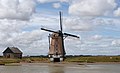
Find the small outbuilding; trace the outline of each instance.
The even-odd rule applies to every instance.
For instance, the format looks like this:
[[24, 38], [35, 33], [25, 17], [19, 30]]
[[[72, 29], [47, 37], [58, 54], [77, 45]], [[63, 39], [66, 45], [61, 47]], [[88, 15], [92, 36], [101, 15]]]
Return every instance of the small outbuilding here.
[[16, 47], [7, 47], [5, 51], [3, 53], [3, 57], [8, 58], [20, 58], [21, 60], [22, 56], [22, 52]]

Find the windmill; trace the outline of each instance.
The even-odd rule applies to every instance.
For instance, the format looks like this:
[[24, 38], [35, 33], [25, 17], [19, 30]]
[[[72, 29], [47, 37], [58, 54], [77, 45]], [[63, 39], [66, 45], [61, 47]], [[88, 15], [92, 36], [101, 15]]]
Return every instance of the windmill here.
[[60, 30], [59, 31], [55, 31], [43, 28], [41, 28], [41, 30], [48, 31], [48, 32], [52, 32], [52, 34], [49, 34], [48, 39], [49, 37], [49, 51], [48, 55], [50, 59], [50, 61], [55, 62], [60, 62], [64, 60], [66, 52], [65, 53], [64, 43], [64, 39], [68, 36], [79, 38], [78, 36], [71, 34], [67, 33], [63, 33], [62, 24], [61, 12], [59, 12], [60, 16]]

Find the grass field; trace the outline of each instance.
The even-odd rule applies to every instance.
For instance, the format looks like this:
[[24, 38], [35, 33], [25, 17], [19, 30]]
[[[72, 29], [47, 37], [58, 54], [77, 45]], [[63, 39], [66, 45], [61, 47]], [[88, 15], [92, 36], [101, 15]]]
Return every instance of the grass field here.
[[[77, 62], [81, 63], [85, 62], [89, 63], [102, 62], [120, 62], [120, 56], [79, 56], [73, 57], [75, 56], [69, 57], [71, 56], [67, 57], [66, 58], [64, 61], [65, 62]], [[50, 58], [44, 57], [24, 57], [21, 59], [12, 59], [8, 58], [10, 59], [0, 57], [0, 65], [2, 65], [12, 63], [21, 63], [19, 62], [28, 63], [40, 63], [38, 62], [42, 63], [46, 63], [44, 62], [48, 63], [50, 62], [49, 59]]]
[[102, 62], [120, 62], [120, 56], [87, 56], [89, 57], [85, 56], [87, 57], [68, 57], [64, 60], [67, 62], [85, 62], [89, 63]]

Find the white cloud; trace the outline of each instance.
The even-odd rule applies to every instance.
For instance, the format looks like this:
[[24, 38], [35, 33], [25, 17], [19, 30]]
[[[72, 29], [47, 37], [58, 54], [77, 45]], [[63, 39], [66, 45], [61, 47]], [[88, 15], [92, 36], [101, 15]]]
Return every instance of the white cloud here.
[[[47, 40], [48, 33], [40, 30], [42, 24], [43, 25], [47, 27], [50, 27], [48, 26], [52, 27], [52, 25], [53, 25], [59, 22], [57, 19], [58, 18], [51, 18], [51, 16], [47, 16], [49, 17], [43, 15], [43, 16], [37, 14], [33, 14], [30, 20], [28, 21], [17, 20], [13, 19], [14, 20], [10, 19], [1, 19], [0, 22], [0, 35], [1, 33], [0, 40], [0, 48], [1, 46], [0, 54], [1, 54], [3, 50], [7, 47], [12, 46], [19, 47], [24, 53], [24, 55], [32, 55], [47, 54], [48, 50], [48, 38]], [[53, 27], [54, 30], [55, 27], [57, 26]]]
[[69, 2], [71, 0], [37, 0], [38, 2], [43, 3], [54, 2], [59, 2], [57, 1], [62, 2]]
[[120, 16], [120, 8], [118, 8], [118, 9], [114, 11], [114, 15], [116, 16]]
[[[23, 32], [16, 35], [16, 37], [14, 37], [12, 41], [15, 42], [13, 44], [17, 46], [20, 46], [26, 48], [30, 46], [30, 45], [39, 41], [42, 40], [42, 35], [41, 37], [42, 33], [40, 30], [41, 29], [37, 29], [35, 30], [34, 30], [30, 32]], [[32, 48], [37, 47], [37, 44], [35, 47], [34, 45], [29, 48]]]
[[73, 15], [82, 16], [96, 16], [107, 15], [113, 11], [114, 9], [115, 7], [116, 9], [116, 4], [115, 0], [74, 0], [76, 1], [72, 0], [74, 1], [70, 4], [69, 11], [69, 13]]
[[111, 44], [113, 46], [120, 46], [120, 40], [113, 40]]
[[102, 38], [102, 36], [100, 35], [95, 35], [91, 37], [93, 40], [101, 40]]
[[96, 31], [98, 29], [107, 30], [114, 31], [118, 31], [116, 32], [120, 31], [119, 29], [120, 23], [119, 18], [106, 18], [102, 17], [94, 18], [84, 18], [72, 16], [73, 17], [68, 17], [63, 20], [64, 23], [62, 24], [64, 24], [66, 29], [74, 30], [83, 31]]
[[6, 19], [4, 20], [0, 20], [0, 35], [1, 33], [0, 40], [0, 46], [3, 47], [7, 46], [5, 47], [9, 46], [13, 46], [12, 41], [16, 39], [14, 39], [16, 36], [17, 35], [22, 31], [22, 27], [23, 29], [26, 24], [26, 22], [24, 21], [8, 20]]
[[90, 19], [86, 20], [80, 18], [76, 18], [75, 17], [71, 18], [67, 18], [64, 22], [66, 28], [72, 30], [86, 31], [92, 30], [94, 27], [95, 26], [90, 23], [93, 23], [89, 20]]
[[6, 33], [10, 33], [17, 32], [21, 31], [22, 28], [24, 28], [24, 26], [28, 23], [24, 21], [15, 20], [11, 20], [3, 19], [1, 20], [0, 21], [0, 32]]
[[17, 19], [24, 20], [28, 20], [34, 11], [35, 10], [35, 6], [36, 4], [34, 0], [0, 0], [0, 18], [3, 19]]
[[[54, 30], [58, 30], [59, 29], [59, 25], [58, 22], [59, 24], [59, 19], [57, 18], [58, 16], [57, 17], [52, 15], [48, 16], [43, 14], [44, 15], [40, 15], [36, 13], [37, 14], [34, 14], [30, 20], [30, 22], [31, 24], [35, 24], [35, 26], [40, 27], [44, 27], [49, 29], [49, 28]], [[56, 26], [56, 24], [57, 24], [57, 25]], [[33, 25], [31, 25], [31, 26], [32, 26]], [[53, 26], [54, 26], [54, 27], [53, 28]]]
[[69, 4], [70, 0], [60, 0], [60, 2], [68, 2]]
[[53, 2], [60, 1], [58, 0], [36, 0], [41, 3]]
[[[5, 49], [7, 47], [12, 46], [19, 47], [24, 53], [25, 56], [27, 53], [29, 51], [30, 53], [33, 49], [35, 48], [39, 50], [43, 49], [41, 48], [39, 47], [43, 45], [40, 43], [44, 43], [45, 42], [41, 42], [41, 41], [43, 37], [45, 38], [44, 36], [40, 36], [44, 34], [43, 33], [40, 29], [41, 28], [34, 29], [30, 31], [28, 30], [32, 28], [26, 28], [32, 26], [29, 22], [25, 21], [11, 20], [4, 19], [6, 20], [4, 20], [0, 20], [0, 25], [1, 23], [0, 28], [0, 35], [1, 33], [0, 40], [0, 45], [1, 49], [0, 53], [2, 53], [3, 49]], [[37, 54], [39, 54], [34, 51], [34, 55], [35, 53]], [[28, 50], [28, 51], [27, 52], [25, 51]], [[47, 39], [47, 36], [46, 37]], [[29, 50], [32, 50], [30, 51]]]
[[61, 4], [59, 3], [53, 3], [53, 7], [56, 8], [60, 8], [61, 6]]
[[[69, 48], [67, 51], [70, 55], [73, 51], [75, 55], [76, 53], [79, 54], [82, 53], [83, 54], [86, 53], [86, 54], [94, 54], [96, 51], [99, 54], [109, 50], [109, 49], [104, 49], [105, 48], [115, 47], [120, 45], [120, 42], [116, 39], [111, 38], [110, 40], [109, 38], [104, 38], [104, 36], [103, 35], [106, 35], [106, 36], [111, 36], [112, 34], [109, 34], [110, 35], [104, 34], [104, 30], [101, 29], [106, 28], [105, 33], [107, 29], [110, 30], [109, 32], [115, 30], [115, 31], [120, 31], [119, 29], [119, 24], [120, 24], [119, 18], [114, 19], [114, 18], [108, 18], [107, 16], [105, 19], [104, 17], [94, 17], [94, 18], [80, 18], [80, 16], [102, 16], [102, 15], [106, 15], [110, 13], [111, 14], [111, 11], [114, 11], [115, 14], [116, 14], [116, 16], [119, 16], [119, 8], [116, 11], [114, 11], [114, 8], [116, 7], [116, 3], [114, 2], [115, 0], [0, 0], [0, 34], [2, 35], [0, 36], [0, 48], [1, 48], [0, 51], [3, 51], [7, 46], [15, 46], [21, 48], [25, 55], [28, 54], [29, 55], [39, 55], [39, 54], [47, 54], [48, 51], [48, 39], [47, 39], [47, 35], [49, 34], [46, 32], [41, 31], [40, 28], [41, 26], [44, 26], [50, 28], [52, 27], [52, 28], [57, 30], [59, 28], [58, 22], [59, 23], [59, 18], [57, 18], [58, 16], [53, 16], [55, 14], [51, 15], [45, 14], [44, 15], [39, 13], [33, 14], [35, 9], [35, 5], [36, 5], [35, 1], [39, 1], [40, 3], [53, 2], [53, 3], [58, 3], [58, 6], [56, 5], [56, 8], [59, 8], [59, 2], [69, 2], [70, 7], [69, 7], [69, 11], [72, 15], [77, 15], [72, 17], [66, 17], [66, 19], [62, 21], [64, 22], [65, 25], [65, 30], [70, 29], [68, 31], [77, 30], [77, 31], [75, 31], [75, 35], [76, 33], [79, 35], [81, 34], [82, 39], [81, 40], [76, 40], [72, 38], [72, 39], [70, 38], [66, 40], [66, 49]], [[100, 52], [98, 52], [98, 49], [102, 48], [102, 50], [99, 50]], [[31, 19], [29, 21], [25, 21], [25, 20]], [[99, 28], [99, 26], [101, 26], [99, 31], [99, 29], [96, 29]], [[103, 34], [103, 35], [98, 35], [98, 34]], [[71, 43], [67, 43], [67, 42], [71, 42]], [[95, 27], [98, 27], [95, 29]], [[84, 31], [84, 32], [81, 32], [81, 31]], [[72, 49], [74, 48], [75, 50]], [[37, 4], [39, 4], [38, 2]], [[91, 10], [92, 8], [93, 10]], [[71, 12], [70, 10], [72, 10]], [[118, 33], [117, 35], [119, 35]], [[103, 51], [103, 49], [105, 50]], [[119, 50], [118, 48], [117, 50]], [[83, 5], [80, 5], [83, 4]], [[93, 36], [90, 36], [93, 35]], [[88, 40], [91, 39], [91, 40]], [[72, 46], [69, 46], [72, 45]], [[117, 27], [117, 29], [116, 28]]]

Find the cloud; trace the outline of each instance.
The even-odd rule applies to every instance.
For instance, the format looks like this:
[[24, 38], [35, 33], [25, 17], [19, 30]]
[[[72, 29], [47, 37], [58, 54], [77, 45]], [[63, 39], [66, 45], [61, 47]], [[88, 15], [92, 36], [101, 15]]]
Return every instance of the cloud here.
[[[16, 36], [19, 34], [20, 34], [20, 33], [26, 24], [26, 22], [25, 21], [21, 21], [11, 20], [3, 19], [5, 20], [0, 20], [0, 32], [1, 36], [0, 37], [0, 46], [3, 47], [14, 46], [13, 41], [14, 41]], [[17, 40], [17, 42], [18, 42], [18, 41]]]
[[93, 1], [89, 0], [73, 0], [69, 7], [69, 13], [73, 15], [82, 16], [101, 16], [110, 14], [116, 7], [117, 5], [115, 1], [116, 0], [91, 0]]
[[66, 18], [64, 22], [66, 29], [75, 30], [84, 31], [88, 31], [93, 29], [95, 27], [90, 23], [93, 23], [89, 20], [90, 19], [86, 20], [79, 18], [73, 17], [71, 18]]
[[12, 46], [19, 47], [24, 53], [24, 55], [35, 55], [44, 54], [46, 55], [48, 51], [48, 38], [47, 40], [48, 33], [40, 30], [41, 26], [49, 27], [49, 28], [53, 26], [54, 25], [56, 26], [54, 27], [52, 28], [55, 29], [53, 28], [57, 29], [55, 27], [57, 27], [56, 24], [57, 23], [59, 22], [57, 18], [56, 17], [56, 16], [51, 18], [51, 16], [42, 15], [42, 16], [36, 13], [32, 15], [29, 21], [25, 21], [16, 19], [0, 19], [0, 35], [1, 33], [0, 40], [0, 48], [1, 46], [0, 54], [1, 54], [3, 50], [7, 47]]
[[[0, 20], [0, 25], [1, 23], [0, 28], [0, 35], [1, 33], [0, 40], [0, 45], [1, 49], [0, 53], [2, 53], [3, 49], [5, 49], [7, 47], [12, 46], [19, 47], [24, 53], [24, 55], [27, 55], [29, 50], [29, 52], [33, 51], [33, 48], [37, 48], [35, 49], [38, 50], [36, 49], [41, 50], [43, 49], [39, 47], [43, 45], [45, 45], [40, 43], [44, 43], [40, 41], [44, 38], [45, 38], [44, 36], [40, 36], [44, 34], [43, 33], [40, 29], [41, 28], [34, 29], [30, 31], [28, 31], [32, 28], [27, 28], [33, 26], [27, 21], [11, 20], [4, 19], [6, 20], [4, 20]], [[35, 50], [33, 53], [35, 54]], [[46, 40], [43, 41], [45, 42]], [[36, 54], [38, 54], [37, 52]], [[24, 30], [25, 29], [27, 30]], [[47, 38], [47, 35], [46, 37]]]
[[70, 0], [60, 0], [60, 2], [68, 2], [69, 4]]
[[120, 8], [118, 8], [118, 9], [114, 11], [114, 15], [116, 16], [120, 16]]
[[[81, 55], [79, 54], [84, 55], [86, 54], [91, 55], [118, 55], [120, 50], [119, 47], [111, 45], [111, 41], [112, 42], [114, 38], [106, 37], [102, 35], [96, 35], [98, 34], [91, 36], [90, 35], [87, 37], [82, 37], [84, 38], [79, 41], [80, 40], [66, 40], [65, 42], [66, 50], [67, 54], [74, 54], [77, 55], [75, 54]], [[67, 43], [70, 42], [72, 43]], [[92, 37], [94, 38], [91, 38]], [[70, 46], [71, 45], [73, 46]]]
[[[34, 23], [36, 25], [34, 26], [41, 27], [50, 28], [56, 30], [59, 28], [59, 23], [58, 25], [59, 21], [59, 18], [57, 18], [58, 16], [57, 17], [52, 15], [43, 15], [45, 14], [39, 15], [37, 12], [35, 15], [34, 13], [30, 20], [30, 23], [32, 27]], [[56, 26], [56, 24], [57, 24], [57, 25]], [[54, 26], [54, 27], [53, 28], [53, 26]]]
[[53, 3], [53, 7], [56, 8], [60, 8], [61, 6], [61, 4], [59, 3]]
[[0, 19], [13, 19], [24, 20], [28, 20], [32, 14], [35, 10], [35, 6], [36, 4], [34, 0], [0, 0]]
[[1, 20], [0, 21], [0, 32], [9, 33], [17, 32], [21, 31], [22, 28], [24, 28], [24, 26], [28, 23], [24, 21], [15, 20], [11, 20], [3, 19]]
[[37, 0], [38, 2], [43, 3], [53, 2], [60, 1], [58, 0]]
[[69, 2], [71, 0], [36, 0], [40, 3], [44, 3], [55, 2]]
[[102, 38], [102, 36], [100, 35], [95, 35], [90, 38], [93, 40], [101, 40]]
[[90, 18], [82, 18], [77, 16], [73, 16], [71, 17], [66, 17], [63, 21], [64, 26], [65, 24], [65, 29], [70, 29], [68, 30], [77, 31], [75, 30], [80, 31], [95, 31], [99, 29], [113, 31], [118, 31], [116, 32], [120, 31], [119, 29], [120, 23], [119, 18], [112, 18], [104, 17], [106, 18], [102, 17]]
[[[22, 48], [34, 48], [34, 47], [37, 47], [38, 45], [33, 45], [33, 46], [30, 45], [34, 44], [34, 43], [39, 42], [40, 40], [42, 40], [42, 36], [41, 36], [42, 35], [42, 32], [40, 31], [40, 29], [37, 29], [30, 32], [23, 32], [16, 35], [16, 37], [12, 38], [13, 40], [12, 41], [13, 42], [13, 45], [16, 45], [16, 46], [21, 46]], [[31, 47], [30, 46], [31, 46]]]
[[[1, 33], [0, 40], [0, 54], [6, 47], [11, 46], [15, 46], [21, 48], [24, 53], [24, 55], [32, 55], [47, 54], [48, 50], [48, 40], [47, 38], [48, 32], [41, 31], [39, 27], [43, 26], [47, 28], [51, 28], [57, 30], [58, 30], [59, 26], [58, 24], [59, 22], [59, 18], [56, 18], [59, 16], [54, 16], [54, 14], [47, 12], [50, 14], [45, 14], [46, 12], [44, 14], [39, 13], [34, 13], [35, 9], [40, 9], [35, 6], [37, 4], [45, 3], [48, 4], [48, 2], [53, 2], [51, 3], [56, 4], [56, 8], [59, 8], [59, 3], [63, 7], [61, 2], [65, 2], [69, 3], [69, 13], [73, 15], [70, 16], [67, 16], [63, 21], [65, 28], [64, 30], [72, 31], [73, 33], [75, 30], [75, 34], [79, 35], [83, 38], [80, 40], [72, 38], [68, 38], [65, 42], [66, 49], [68, 54], [74, 53], [75, 54], [104, 54], [107, 52], [108, 53], [109, 48], [115, 48], [119, 46], [120, 45], [119, 40], [112, 38], [113, 35], [114, 36], [119, 35], [119, 33], [114, 33], [120, 31], [119, 29], [120, 23], [119, 18], [115, 18], [103, 17], [106, 15], [112, 14], [113, 11], [116, 16], [119, 16], [119, 8], [116, 8], [116, 5], [115, 0], [0, 0], [0, 12], [1, 10], [0, 17], [0, 35]], [[94, 17], [87, 18], [89, 17], [84, 18], [80, 17], [81, 16], [96, 16]], [[104, 36], [110, 36], [111, 38], [108, 38]], [[112, 54], [113, 49], [110, 49], [110, 50]], [[36, 1], [39, 1], [39, 3], [36, 3]], [[119, 49], [117, 48], [114, 52]], [[43, 7], [38, 6], [40, 5], [37, 6], [41, 8]], [[108, 32], [110, 33], [105, 33], [103, 32]], [[101, 16], [99, 17], [95, 17], [97, 16]], [[46, 9], [47, 11], [47, 6]], [[70, 42], [72, 43], [67, 43]]]
[[120, 40], [113, 40], [111, 44], [113, 46], [120, 46]]

